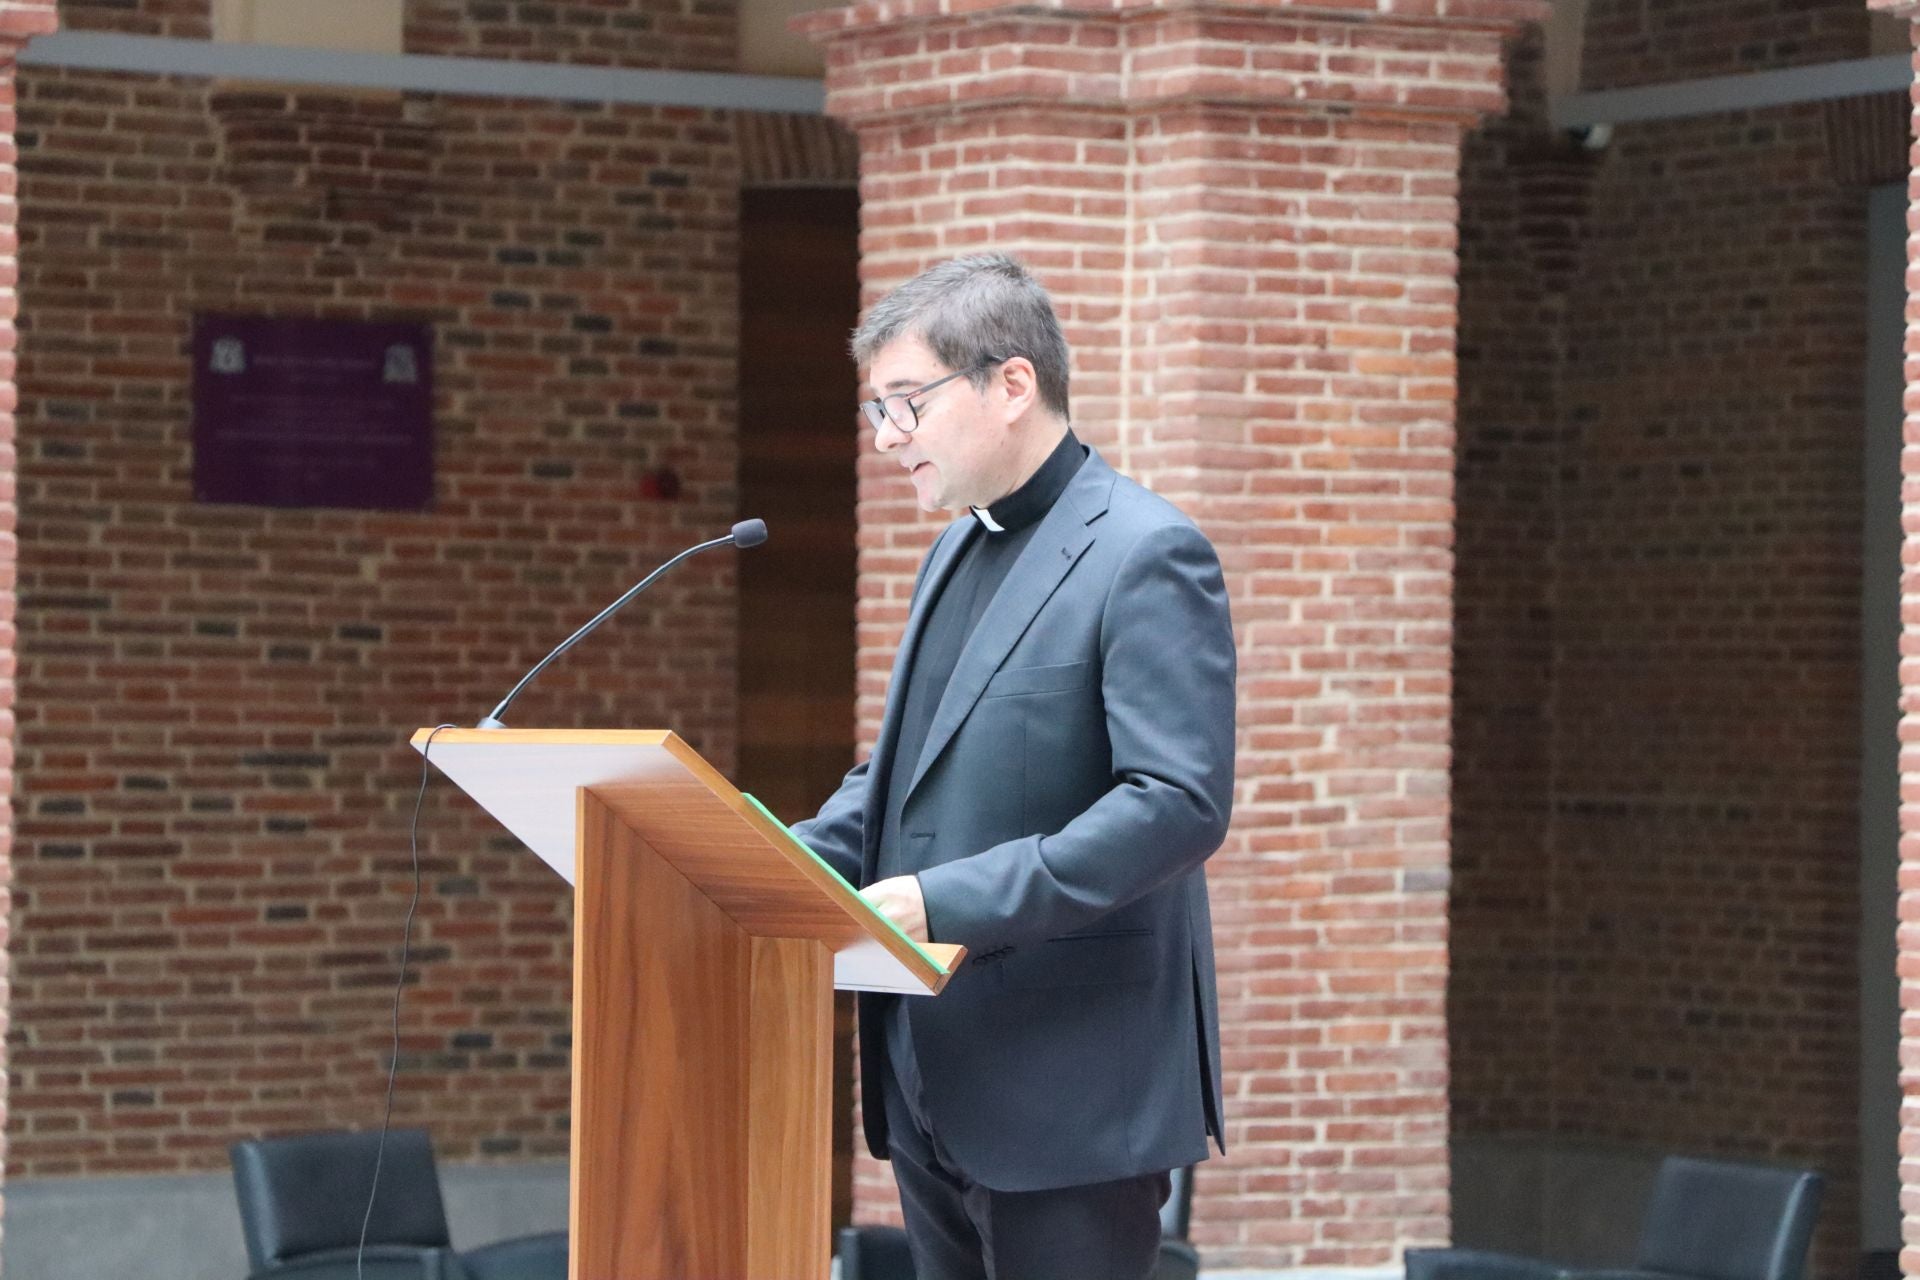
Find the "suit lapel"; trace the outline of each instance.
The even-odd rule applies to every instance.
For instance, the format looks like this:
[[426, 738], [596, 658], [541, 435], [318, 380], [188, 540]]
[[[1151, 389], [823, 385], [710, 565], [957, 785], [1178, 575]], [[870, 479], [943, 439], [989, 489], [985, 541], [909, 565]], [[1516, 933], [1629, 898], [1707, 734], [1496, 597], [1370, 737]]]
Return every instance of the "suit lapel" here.
[[[972, 538], [980, 536], [979, 522], [969, 514], [964, 519], [964, 527], [944, 535], [934, 549], [933, 557], [915, 595], [890, 678], [883, 719], [871, 759], [878, 763], [878, 773], [870, 777], [864, 827], [874, 841], [878, 841], [891, 770], [900, 762], [892, 759], [905, 703], [905, 694], [916, 650], [932, 607]], [[877, 851], [877, 845], [868, 849], [869, 863]]]
[[909, 796], [959, 728], [1022, 635], [1095, 538], [1089, 524], [1105, 511], [1115, 476], [1096, 452], [1092, 452], [1043, 520], [1016, 561], [961, 652], [938, 707], [908, 789]]

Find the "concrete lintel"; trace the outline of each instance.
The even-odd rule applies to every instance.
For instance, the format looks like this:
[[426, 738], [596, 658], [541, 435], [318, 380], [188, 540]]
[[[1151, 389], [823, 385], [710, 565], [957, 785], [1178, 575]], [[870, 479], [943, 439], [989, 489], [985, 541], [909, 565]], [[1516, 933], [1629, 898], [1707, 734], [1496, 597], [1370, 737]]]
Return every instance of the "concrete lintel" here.
[[1892, 91], [1907, 92], [1913, 80], [1912, 59], [1905, 54], [1878, 57], [1738, 75], [1567, 95], [1551, 102], [1549, 119], [1556, 128], [1567, 129], [1684, 118], [1868, 95]]

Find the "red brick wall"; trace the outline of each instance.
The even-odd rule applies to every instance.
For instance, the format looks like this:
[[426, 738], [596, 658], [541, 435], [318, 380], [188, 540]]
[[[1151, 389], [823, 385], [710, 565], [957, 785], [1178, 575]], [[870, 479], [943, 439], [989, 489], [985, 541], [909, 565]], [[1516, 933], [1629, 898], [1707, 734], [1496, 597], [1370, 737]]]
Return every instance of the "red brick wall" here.
[[1867, 57], [1867, 8], [1853, 0], [1830, 0], [1801, 4], [1771, 0], [1693, 0], [1677, 5], [1641, 0], [1586, 0], [1586, 39], [1582, 48], [1581, 87], [1590, 91], [1688, 80]]
[[[736, 0], [403, 0], [403, 47], [407, 53], [683, 70], [734, 71], [738, 64]], [[212, 0], [60, 0], [60, 14], [66, 28], [191, 39], [212, 39]]]
[[[1816, 1257], [1825, 1275], [1850, 1274], [1857, 1246], [1859, 545], [1865, 249], [1865, 194], [1834, 179], [1821, 109], [1807, 106], [1619, 128], [1604, 154], [1559, 157], [1526, 112], [1484, 130], [1471, 149], [1463, 234], [1462, 562], [1453, 1014], [1454, 1117], [1462, 1133], [1526, 1133], [1812, 1164], [1830, 1178]], [[1867, 15], [1857, 6], [1658, 10], [1594, 0], [1584, 62], [1589, 88], [1866, 54]]]
[[733, 71], [738, 67], [736, 0], [407, 0], [403, 42], [408, 53], [482, 57], [679, 70]]
[[[17, 155], [14, 69], [11, 61], [20, 39], [53, 30], [56, 25], [53, 0], [0, 0], [0, 39], [6, 40], [6, 63], [0, 67], [0, 909], [0, 1014], [0, 1032], [10, 1027], [13, 1018], [11, 949], [14, 925], [12, 911], [15, 858], [15, 794], [14, 708], [16, 703], [17, 475], [16, 319], [18, 312]], [[7, 1117], [12, 1109], [8, 1075], [0, 1075], [0, 1158], [5, 1156]], [[5, 1045], [0, 1043], [0, 1065], [11, 1066]]]
[[[1240, 781], [1233, 838], [1211, 867], [1229, 1089], [1228, 1158], [1204, 1171], [1203, 1243], [1212, 1258], [1261, 1265], [1371, 1265], [1390, 1261], [1398, 1247], [1447, 1235], [1445, 1023], [1448, 654], [1451, 635], [1453, 242], [1459, 133], [1452, 128], [1172, 109], [1138, 128], [1141, 240], [1135, 362], [1149, 371], [1133, 409], [1155, 485], [1186, 506], [1223, 547], [1240, 641]], [[1272, 229], [1253, 247], [1239, 231], [1246, 216]]]
[[[706, 112], [341, 94], [217, 93], [203, 83], [33, 69], [22, 81], [23, 314], [21, 515], [20, 826], [16, 850], [9, 1169], [28, 1176], [218, 1167], [231, 1140], [265, 1130], [377, 1122], [407, 865], [406, 830], [420, 763], [403, 743], [415, 725], [476, 720], [543, 651], [663, 557], [734, 520], [736, 160], [726, 120]], [[446, 1156], [557, 1155], [566, 1149], [570, 898], [561, 882], [442, 782], [423, 815], [427, 895], [416, 930], [399, 1116], [431, 1124]], [[436, 337], [437, 502], [424, 515], [266, 509], [192, 503], [187, 334], [198, 309], [431, 321]], [[726, 769], [734, 753], [734, 568], [719, 554], [689, 564], [534, 684], [509, 716], [514, 724], [671, 725]], [[666, 466], [681, 477], [676, 501], [642, 500], [642, 474]]]
[[1554, 601], [1558, 478], [1563, 446], [1557, 394], [1572, 275], [1596, 159], [1547, 131], [1537, 31], [1516, 44], [1509, 63], [1515, 110], [1471, 135], [1463, 159], [1455, 682], [1450, 964], [1447, 1019], [1452, 1127], [1459, 1136], [1549, 1132], [1553, 1127], [1551, 1055], [1553, 1015], [1552, 772]]
[[[210, 39], [212, 35], [212, 0], [57, 0], [61, 26], [65, 29], [79, 31], [109, 31], [126, 34], [194, 39]], [[46, 9], [55, 8], [54, 0], [47, 0]]]
[[1598, 177], [1570, 326], [1562, 394], [1568, 434], [1561, 492], [1556, 627], [1554, 896], [1560, 905], [1554, 1057], [1557, 1129], [1683, 1149], [1806, 1161], [1829, 1174], [1820, 1248], [1830, 1266], [1842, 1266], [1857, 1239], [1859, 540], [1865, 322], [1865, 193], [1836, 187], [1825, 169], [1822, 114], [1814, 106], [1621, 130]]

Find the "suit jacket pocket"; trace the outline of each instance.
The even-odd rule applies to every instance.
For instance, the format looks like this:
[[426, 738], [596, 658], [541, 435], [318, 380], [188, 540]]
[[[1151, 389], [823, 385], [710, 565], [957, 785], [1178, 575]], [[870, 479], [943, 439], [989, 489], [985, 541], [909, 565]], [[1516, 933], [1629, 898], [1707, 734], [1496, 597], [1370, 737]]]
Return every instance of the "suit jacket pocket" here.
[[1093, 664], [1090, 660], [1075, 663], [1003, 669], [990, 680], [983, 694], [985, 698], [1083, 689], [1088, 684]]
[[1000, 963], [1003, 986], [1010, 989], [1031, 990], [1067, 987], [1145, 983], [1151, 979], [1156, 956], [1153, 932], [1147, 928], [1099, 933], [1075, 934], [1051, 939], [1036, 945], [1021, 946]]

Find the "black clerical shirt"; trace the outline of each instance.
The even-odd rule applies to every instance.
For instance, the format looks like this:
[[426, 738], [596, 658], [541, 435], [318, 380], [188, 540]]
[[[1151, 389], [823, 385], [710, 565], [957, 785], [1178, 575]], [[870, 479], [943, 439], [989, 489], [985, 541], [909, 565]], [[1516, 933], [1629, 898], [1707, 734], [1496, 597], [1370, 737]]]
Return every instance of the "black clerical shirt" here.
[[879, 877], [884, 878], [919, 868], [904, 868], [899, 859], [901, 810], [938, 707], [960, 654], [997, 591], [1043, 519], [1088, 456], [1070, 429], [1039, 469], [1019, 489], [975, 514], [980, 524], [934, 601], [909, 666], [898, 737], [892, 754], [879, 848]]
[[[879, 843], [878, 877], [882, 879], [919, 869], [903, 867], [900, 855], [902, 807], [940, 702], [965, 644], [1034, 532], [1085, 461], [1087, 452], [1070, 429], [1039, 469], [1016, 491], [975, 514], [983, 529], [969, 532], [970, 541], [930, 606], [930, 612], [909, 665], [900, 728], [889, 767], [888, 791]], [[917, 1125], [931, 1133], [924, 1116], [920, 1076], [907, 1021], [908, 998], [898, 998], [885, 1017], [888, 1057], [902, 1096]]]

